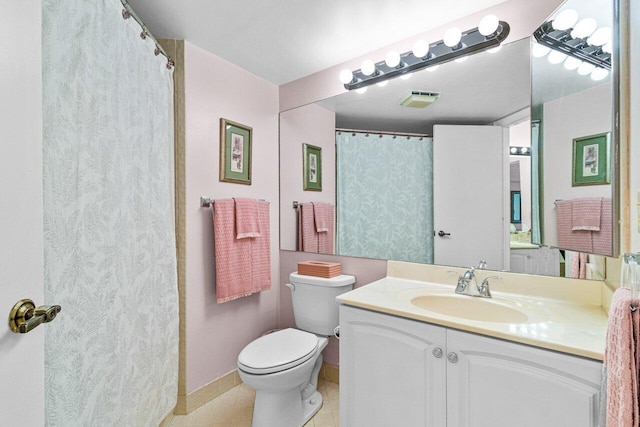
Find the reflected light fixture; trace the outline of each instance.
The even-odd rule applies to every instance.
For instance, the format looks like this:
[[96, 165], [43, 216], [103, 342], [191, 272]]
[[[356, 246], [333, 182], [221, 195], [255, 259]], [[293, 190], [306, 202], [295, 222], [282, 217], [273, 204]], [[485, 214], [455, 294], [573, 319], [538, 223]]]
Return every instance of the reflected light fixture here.
[[[611, 52], [607, 52], [601, 45], [597, 45], [590, 43], [591, 39], [588, 37], [597, 32], [595, 22], [592, 18], [587, 18], [577, 23], [574, 28], [569, 27], [561, 30], [554, 27], [554, 21], [548, 21], [543, 24], [534, 32], [534, 36], [539, 45], [561, 52], [570, 57], [573, 57], [587, 64], [607, 70], [611, 70]], [[534, 49], [532, 53], [536, 56], [536, 48], [541, 52], [543, 48], [537, 48], [534, 44]], [[601, 43], [601, 39], [602, 35], [598, 33], [596, 42]], [[602, 30], [603, 36], [606, 36], [606, 30]], [[564, 11], [559, 14], [557, 20]]]
[[510, 31], [509, 25], [503, 21], [499, 21], [497, 17], [491, 15], [484, 18], [478, 27], [462, 32], [458, 29], [452, 28], [446, 32], [442, 40], [430, 44], [423, 40], [420, 40], [414, 44], [412, 51], [399, 54], [393, 52], [389, 54], [385, 60], [374, 63], [370, 60], [364, 61], [358, 71], [344, 70], [340, 73], [340, 80], [347, 90], [354, 90], [410, 73], [425, 68], [435, 69], [435, 65], [450, 61], [499, 46], [507, 37]]
[[510, 153], [511, 155], [530, 156], [531, 152], [530, 147], [522, 146], [510, 146]]

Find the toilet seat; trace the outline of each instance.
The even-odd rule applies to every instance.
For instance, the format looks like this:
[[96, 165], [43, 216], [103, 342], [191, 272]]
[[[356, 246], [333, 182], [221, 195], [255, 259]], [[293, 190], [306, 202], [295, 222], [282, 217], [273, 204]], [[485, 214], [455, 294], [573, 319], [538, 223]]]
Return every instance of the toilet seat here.
[[246, 372], [256, 374], [268, 374], [282, 371], [300, 365], [314, 356], [318, 347], [318, 337], [310, 333], [296, 329], [288, 328], [260, 337], [246, 346], [238, 356], [238, 362], [239, 368]]

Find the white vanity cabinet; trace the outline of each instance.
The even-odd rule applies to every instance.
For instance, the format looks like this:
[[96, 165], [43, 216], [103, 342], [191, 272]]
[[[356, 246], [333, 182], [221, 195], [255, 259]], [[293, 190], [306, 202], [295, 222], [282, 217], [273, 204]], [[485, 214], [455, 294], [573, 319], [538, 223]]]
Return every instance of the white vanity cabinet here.
[[422, 322], [343, 305], [340, 309], [340, 410], [342, 427], [428, 426], [433, 427], [582, 427], [597, 426], [600, 387], [601, 363], [591, 360], [451, 329]]

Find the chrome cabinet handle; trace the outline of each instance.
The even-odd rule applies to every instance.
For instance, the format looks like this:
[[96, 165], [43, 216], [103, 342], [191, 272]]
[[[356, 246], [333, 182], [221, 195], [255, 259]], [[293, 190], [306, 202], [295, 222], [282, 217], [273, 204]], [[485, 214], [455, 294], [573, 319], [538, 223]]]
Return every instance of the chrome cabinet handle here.
[[9, 328], [15, 333], [27, 333], [29, 332], [41, 324], [51, 322], [61, 310], [61, 306], [57, 305], [49, 306], [40, 306], [36, 308], [32, 300], [28, 299], [22, 299], [15, 304], [10, 313], [9, 318]]
[[434, 348], [432, 352], [433, 356], [437, 358], [441, 358], [443, 355], [443, 351], [441, 348], [437, 347], [435, 348]]
[[457, 363], [458, 361], [458, 356], [456, 353], [452, 352], [450, 352], [449, 354], [448, 352], [447, 358], [450, 363]]

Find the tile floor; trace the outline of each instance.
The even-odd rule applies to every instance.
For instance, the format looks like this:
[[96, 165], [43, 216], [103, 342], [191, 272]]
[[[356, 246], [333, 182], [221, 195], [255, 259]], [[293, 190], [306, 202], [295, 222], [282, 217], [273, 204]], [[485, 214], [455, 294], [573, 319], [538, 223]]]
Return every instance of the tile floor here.
[[[185, 415], [175, 415], [168, 427], [250, 427], [252, 418], [253, 404], [255, 394], [254, 390], [243, 384], [240, 384], [189, 414]], [[323, 405], [317, 414], [306, 423], [304, 427], [339, 427], [339, 385], [319, 379], [318, 388], [323, 397]]]

